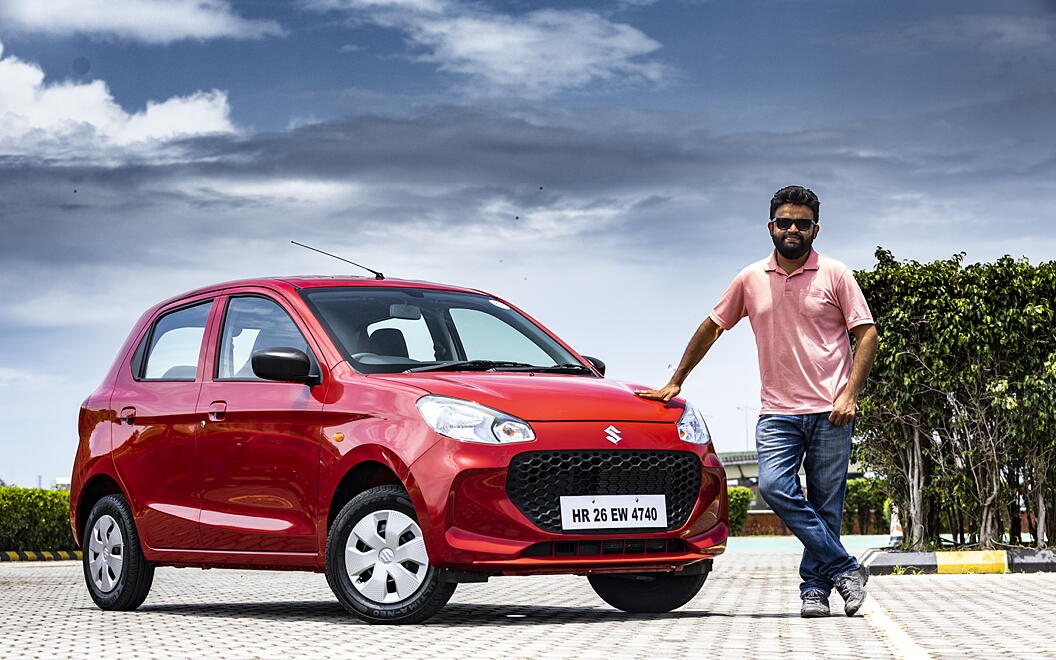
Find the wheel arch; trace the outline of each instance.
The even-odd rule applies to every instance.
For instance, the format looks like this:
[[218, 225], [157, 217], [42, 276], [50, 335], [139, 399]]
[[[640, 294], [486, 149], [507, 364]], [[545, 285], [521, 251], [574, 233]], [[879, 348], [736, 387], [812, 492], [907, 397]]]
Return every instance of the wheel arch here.
[[343, 507], [355, 496], [371, 488], [382, 485], [399, 485], [409, 492], [410, 488], [400, 475], [400, 471], [409, 479], [409, 474], [402, 464], [392, 464], [389, 457], [382, 455], [360, 457], [361, 458], [345, 468], [344, 474], [333, 491], [328, 508], [326, 522], [326, 531], [328, 532], [334, 520]]
[[125, 496], [124, 492], [116, 478], [106, 473], [97, 473], [90, 478], [81, 490], [77, 505], [76, 516], [76, 527], [74, 531], [75, 539], [79, 545], [83, 545], [83, 531], [89, 515], [96, 502], [108, 495], [116, 494]]

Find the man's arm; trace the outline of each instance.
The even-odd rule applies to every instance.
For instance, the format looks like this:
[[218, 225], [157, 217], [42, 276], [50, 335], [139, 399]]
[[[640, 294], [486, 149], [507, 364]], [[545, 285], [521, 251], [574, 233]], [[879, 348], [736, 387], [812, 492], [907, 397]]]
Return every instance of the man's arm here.
[[854, 327], [850, 331], [857, 339], [857, 348], [854, 354], [849, 380], [847, 385], [834, 402], [833, 409], [829, 416], [829, 421], [837, 426], [842, 426], [852, 421], [856, 413], [857, 399], [871, 369], [878, 346], [878, 335], [874, 324], [865, 324]]
[[686, 348], [679, 364], [667, 385], [656, 390], [636, 390], [634, 393], [644, 398], [657, 399], [667, 402], [679, 393], [683, 382], [690, 372], [700, 361], [708, 351], [712, 345], [722, 333], [723, 329], [709, 316], [700, 325], [692, 337]]

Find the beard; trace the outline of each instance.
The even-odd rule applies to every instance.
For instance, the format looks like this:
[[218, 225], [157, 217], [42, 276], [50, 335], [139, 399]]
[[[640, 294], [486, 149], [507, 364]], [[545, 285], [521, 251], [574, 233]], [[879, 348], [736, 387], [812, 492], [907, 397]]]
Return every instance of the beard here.
[[787, 235], [781, 236], [774, 234], [772, 239], [776, 249], [780, 255], [787, 259], [794, 260], [799, 258], [808, 253], [811, 247], [813, 239], [805, 235], [800, 234], [800, 242], [785, 242]]

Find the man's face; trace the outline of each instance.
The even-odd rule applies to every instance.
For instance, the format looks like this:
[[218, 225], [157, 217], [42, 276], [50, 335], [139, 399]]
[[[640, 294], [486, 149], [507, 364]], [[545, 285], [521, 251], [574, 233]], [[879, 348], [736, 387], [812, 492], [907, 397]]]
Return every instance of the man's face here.
[[[808, 253], [814, 240], [819, 232], [819, 228], [816, 224], [805, 232], [798, 229], [794, 223], [786, 230], [780, 230], [772, 220], [767, 224], [775, 247], [782, 256], [788, 259], [797, 259]], [[791, 219], [814, 220], [814, 213], [808, 206], [793, 204], [784, 204], [776, 209], [774, 217]]]

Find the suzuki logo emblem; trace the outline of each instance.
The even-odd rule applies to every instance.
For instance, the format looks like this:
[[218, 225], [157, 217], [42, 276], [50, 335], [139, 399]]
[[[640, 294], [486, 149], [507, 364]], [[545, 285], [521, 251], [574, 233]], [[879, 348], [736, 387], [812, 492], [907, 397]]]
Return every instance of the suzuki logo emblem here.
[[619, 429], [612, 425], [604, 430], [607, 439], [615, 445], [619, 443], [622, 439], [621, 434], [622, 433]]

